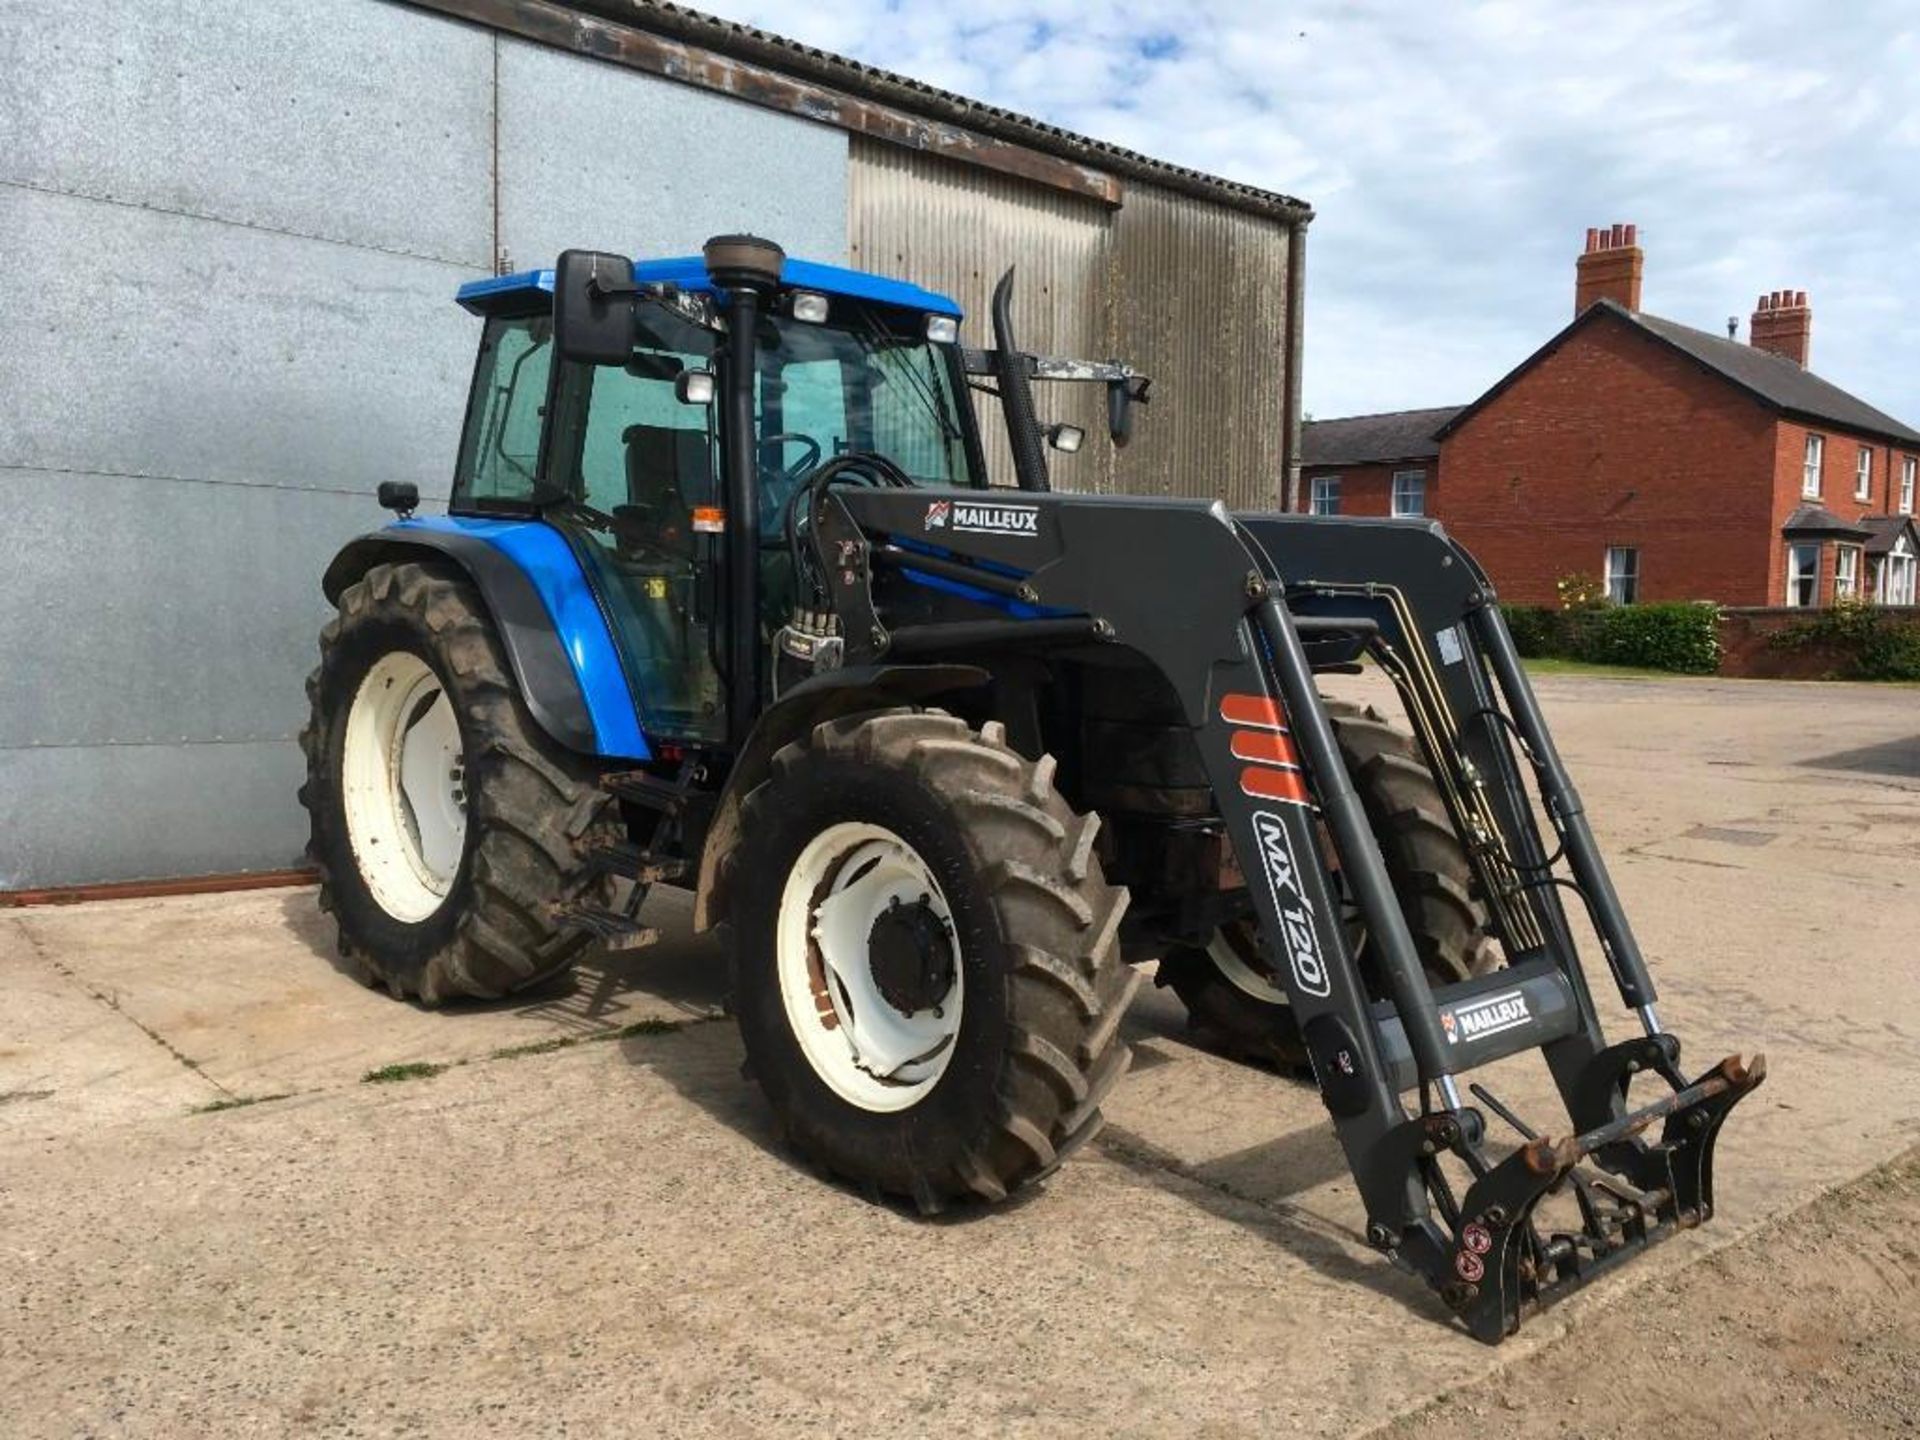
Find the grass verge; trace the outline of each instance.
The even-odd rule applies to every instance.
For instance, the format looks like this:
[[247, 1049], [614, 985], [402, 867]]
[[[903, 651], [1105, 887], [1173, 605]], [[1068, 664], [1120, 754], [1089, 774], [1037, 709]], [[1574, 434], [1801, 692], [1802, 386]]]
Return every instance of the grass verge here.
[[1535, 657], [1522, 659], [1522, 665], [1530, 675], [1558, 676], [1563, 675], [1672, 680], [1714, 678], [1686, 675], [1676, 672], [1643, 667], [1610, 665], [1555, 657]]

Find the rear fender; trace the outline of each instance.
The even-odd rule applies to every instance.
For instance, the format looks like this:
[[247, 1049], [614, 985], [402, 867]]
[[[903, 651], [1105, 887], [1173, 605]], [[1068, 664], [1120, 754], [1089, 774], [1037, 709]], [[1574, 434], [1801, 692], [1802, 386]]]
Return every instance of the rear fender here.
[[[375, 565], [434, 558], [457, 565], [480, 592], [529, 712], [550, 738], [567, 749], [586, 754], [648, 759], [649, 753], [604, 620], [563, 538], [538, 522], [467, 521], [436, 518], [409, 521], [358, 537], [343, 547], [325, 571], [321, 587], [331, 603]], [[537, 585], [524, 554], [511, 553], [494, 541], [508, 537], [522, 541], [552, 537], [542, 548], [546, 563]], [[543, 597], [542, 588], [572, 598], [560, 607], [567, 623], [556, 622], [552, 596]]]
[[769, 773], [774, 755], [787, 744], [810, 733], [815, 726], [839, 716], [926, 702], [937, 698], [982, 689], [991, 683], [992, 673], [979, 666], [955, 664], [853, 666], [819, 675], [789, 689], [759, 720], [729, 775], [702, 848], [694, 913], [695, 931], [704, 931], [727, 920], [731, 901], [729, 859], [739, 840], [740, 803]]

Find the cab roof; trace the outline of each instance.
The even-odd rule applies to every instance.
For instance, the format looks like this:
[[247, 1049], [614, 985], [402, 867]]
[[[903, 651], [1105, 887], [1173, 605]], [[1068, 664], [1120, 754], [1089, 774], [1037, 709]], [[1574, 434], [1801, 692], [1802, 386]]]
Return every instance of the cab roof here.
[[[818, 291], [826, 294], [895, 306], [924, 313], [960, 317], [963, 313], [951, 298], [908, 282], [874, 274], [791, 257], [782, 264], [783, 288]], [[541, 269], [465, 282], [457, 292], [458, 303], [473, 314], [488, 314], [516, 306], [553, 291], [554, 270]], [[634, 277], [638, 283], [672, 283], [683, 290], [719, 296], [700, 255], [634, 262]]]

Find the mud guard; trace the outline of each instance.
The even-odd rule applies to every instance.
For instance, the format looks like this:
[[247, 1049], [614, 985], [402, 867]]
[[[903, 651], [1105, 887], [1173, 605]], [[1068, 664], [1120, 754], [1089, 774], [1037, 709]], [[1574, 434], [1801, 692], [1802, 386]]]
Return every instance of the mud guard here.
[[919, 703], [940, 696], [985, 688], [993, 680], [990, 672], [982, 667], [962, 664], [891, 665], [855, 665], [817, 675], [787, 690], [761, 717], [731, 769], [702, 848], [694, 911], [694, 929], [701, 933], [728, 918], [728, 860], [738, 842], [740, 801], [767, 775], [773, 757], [782, 747], [827, 719], [880, 707]]
[[452, 561], [473, 581], [488, 609], [528, 710], [544, 732], [563, 747], [588, 755], [603, 754], [599, 735], [568, 652], [540, 595], [519, 565], [485, 539], [458, 531], [409, 527], [371, 532], [351, 540], [339, 551], [323, 575], [322, 589], [330, 603], [337, 603], [340, 593], [378, 564], [440, 556]]

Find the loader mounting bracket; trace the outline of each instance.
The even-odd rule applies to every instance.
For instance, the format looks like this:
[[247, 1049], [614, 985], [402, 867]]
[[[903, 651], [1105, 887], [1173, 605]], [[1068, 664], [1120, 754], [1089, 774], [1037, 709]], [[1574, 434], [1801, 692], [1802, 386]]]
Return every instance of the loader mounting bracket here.
[[[1495, 1344], [1517, 1329], [1527, 1311], [1543, 1307], [1669, 1235], [1702, 1224], [1712, 1213], [1712, 1152], [1721, 1124], [1734, 1106], [1761, 1083], [1767, 1073], [1763, 1056], [1744, 1063], [1737, 1055], [1639, 1111], [1566, 1139], [1533, 1138], [1476, 1179], [1460, 1204], [1448, 1243], [1434, 1243], [1445, 1234], [1430, 1223], [1407, 1233], [1398, 1247], [1403, 1258], [1423, 1273], [1476, 1339]], [[1541, 1235], [1532, 1218], [1539, 1201], [1571, 1183], [1583, 1218], [1581, 1230]], [[1665, 1120], [1660, 1141], [1624, 1152], [1619, 1148], [1658, 1121]], [[1588, 1160], [1628, 1181], [1626, 1185], [1579, 1168]], [[1623, 1172], [1608, 1162], [1626, 1154], [1634, 1156]]]

